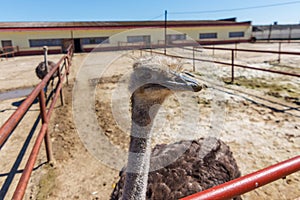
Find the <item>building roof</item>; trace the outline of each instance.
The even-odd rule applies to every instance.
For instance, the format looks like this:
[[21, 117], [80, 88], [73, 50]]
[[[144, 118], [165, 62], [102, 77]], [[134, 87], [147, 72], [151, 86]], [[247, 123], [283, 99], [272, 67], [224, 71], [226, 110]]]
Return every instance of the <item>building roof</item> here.
[[[88, 28], [92, 29], [111, 28], [133, 28], [156, 27], [164, 27], [166, 21], [83, 21], [81, 22], [0, 22], [0, 30], [12, 30], [19, 29], [23, 30], [30, 29], [84, 29]], [[239, 22], [227, 20], [191, 20], [187, 21], [167, 21], [167, 27], [185, 27], [206, 26], [220, 26], [251, 25], [251, 22]]]

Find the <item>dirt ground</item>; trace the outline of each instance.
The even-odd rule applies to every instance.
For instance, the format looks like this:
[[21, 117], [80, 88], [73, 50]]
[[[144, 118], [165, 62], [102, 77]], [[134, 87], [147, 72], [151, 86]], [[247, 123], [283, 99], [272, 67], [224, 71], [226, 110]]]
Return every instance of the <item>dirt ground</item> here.
[[[235, 69], [235, 84], [227, 84], [230, 77], [230, 68], [200, 62], [196, 62], [196, 69], [195, 76], [201, 81], [207, 85], [206, 89], [198, 93], [185, 93], [175, 94], [165, 102], [156, 118], [154, 130], [153, 144], [174, 142], [183, 139], [190, 139], [211, 136], [219, 137], [229, 145], [243, 175], [298, 155], [300, 151], [300, 78], [291, 77], [241, 69]], [[75, 54], [73, 62], [71, 84], [64, 89], [65, 106], [57, 106], [54, 113], [49, 130], [52, 139], [55, 162], [54, 167], [44, 164], [46, 160], [44, 149], [42, 148], [24, 199], [108, 199], [111, 192], [118, 178], [118, 169], [104, 164], [86, 149], [86, 144], [80, 138], [73, 119], [74, 115], [72, 108], [74, 78], [80, 67], [85, 65], [87, 54]], [[129, 53], [113, 61], [105, 73], [98, 75], [99, 79], [90, 81], [95, 88], [95, 111], [99, 125], [111, 143], [125, 152], [128, 147], [129, 136], [128, 127], [130, 115], [128, 93], [118, 93], [118, 89], [126, 88], [126, 83], [123, 79], [130, 69], [133, 61], [132, 57], [139, 57], [139, 52]], [[12, 58], [0, 61], [1, 70], [7, 72], [0, 75], [0, 91], [6, 91], [18, 88], [24, 88], [32, 86], [39, 82], [34, 76], [34, 68], [41, 58], [37, 56]], [[8, 173], [13, 171], [16, 158], [21, 148], [20, 144], [27, 138], [26, 134], [31, 128], [32, 122], [38, 115], [38, 103], [30, 108], [28, 116], [1, 150], [0, 183], [8, 186]], [[298, 172], [244, 195], [242, 199], [296, 199], [300, 197], [300, 174]], [[282, 56], [280, 63], [276, 62], [278, 55], [264, 55], [256, 53], [238, 53], [236, 59], [238, 63], [278, 70], [300, 73], [300, 56]], [[1, 125], [16, 108], [15, 103], [23, 98], [0, 101], [0, 119]], [[229, 59], [229, 53], [206, 50], [195, 55], [202, 58], [212, 57], [216, 60], [224, 61]], [[5, 199], [10, 199], [13, 191], [24, 165], [24, 160], [15, 170], [16, 174], [6, 194]], [[277, 44], [240, 44], [239, 48], [268, 49], [277, 49]], [[292, 51], [300, 51], [300, 44], [284, 44], [281, 50]], [[173, 49], [170, 53], [182, 55], [191, 55], [190, 51]], [[191, 63], [185, 63], [184, 68], [188, 70], [192, 69]], [[55, 55], [51, 60], [59, 59], [61, 55]], [[107, 53], [98, 53], [97, 56], [107, 56]], [[24, 73], [18, 73], [21, 65]], [[234, 47], [234, 45], [223, 45], [227, 47]], [[123, 116], [117, 116], [118, 110]], [[34, 135], [29, 145], [34, 141]], [[188, 112], [188, 117], [183, 116]], [[26, 152], [24, 159], [28, 156]], [[1, 191], [6, 188], [2, 186]]]

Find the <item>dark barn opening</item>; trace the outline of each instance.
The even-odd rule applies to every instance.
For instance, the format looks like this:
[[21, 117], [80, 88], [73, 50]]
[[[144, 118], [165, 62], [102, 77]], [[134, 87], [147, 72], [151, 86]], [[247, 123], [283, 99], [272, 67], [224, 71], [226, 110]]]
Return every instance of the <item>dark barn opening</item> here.
[[83, 52], [81, 44], [81, 40], [79, 39], [74, 39], [74, 51], [77, 53]]

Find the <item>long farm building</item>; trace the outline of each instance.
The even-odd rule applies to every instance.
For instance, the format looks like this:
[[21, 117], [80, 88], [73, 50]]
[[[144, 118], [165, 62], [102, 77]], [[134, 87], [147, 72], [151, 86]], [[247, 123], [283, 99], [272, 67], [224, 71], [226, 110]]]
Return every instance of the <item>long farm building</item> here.
[[89, 52], [101, 43], [102, 50], [108, 50], [117, 48], [136, 47], [146, 47], [144, 48], [159, 47], [165, 45], [175, 45], [192, 43], [207, 44], [219, 44], [239, 42], [247, 42], [251, 40], [252, 28], [251, 22], [237, 22], [235, 18], [223, 20], [187, 21], [132, 21], [110, 22], [0, 22], [0, 50], [5, 51], [6, 48], [17, 47], [17, 54], [22, 55], [27, 55], [40, 54], [43, 46], [49, 46], [49, 53], [60, 53], [65, 51], [69, 44], [73, 43], [75, 47], [75, 52]]

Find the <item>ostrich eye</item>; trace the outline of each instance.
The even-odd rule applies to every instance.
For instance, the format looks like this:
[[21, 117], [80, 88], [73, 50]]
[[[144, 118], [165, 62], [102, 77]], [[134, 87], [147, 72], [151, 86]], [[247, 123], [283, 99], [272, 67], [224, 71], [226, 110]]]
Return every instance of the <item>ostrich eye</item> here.
[[179, 83], [184, 81], [179, 77], [177, 77], [176, 76], [175, 81]]
[[152, 78], [152, 74], [148, 71], [140, 71], [140, 73], [138, 73], [138, 78], [146, 80], [148, 80]]

